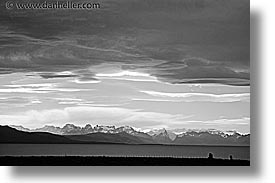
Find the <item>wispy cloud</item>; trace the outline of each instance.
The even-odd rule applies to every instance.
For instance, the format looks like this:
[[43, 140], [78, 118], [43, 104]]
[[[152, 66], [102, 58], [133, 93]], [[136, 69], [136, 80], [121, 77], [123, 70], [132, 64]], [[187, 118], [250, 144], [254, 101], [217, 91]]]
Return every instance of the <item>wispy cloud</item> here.
[[99, 80], [87, 80], [79, 79], [75, 79], [70, 81], [78, 84], [96, 84], [102, 82]]
[[70, 88], [66, 88], [58, 87], [59, 84], [55, 83], [46, 83], [40, 84], [40, 83], [38, 84], [24, 84], [18, 85], [20, 84], [9, 85], [5, 85], [3, 86], [7, 88], [0, 88], [0, 93], [40, 93], [42, 94], [54, 92], [71, 92], [86, 91], [90, 91], [93, 89], [86, 89]]
[[19, 87], [24, 88], [39, 88], [43, 87], [50, 88], [57, 86], [57, 83], [37, 83], [33, 84], [17, 84], [9, 85], [5, 85], [3, 86], [14, 88], [21, 88]]
[[146, 112], [139, 110], [130, 109], [115, 107], [102, 107], [80, 106], [75, 107], [67, 107], [63, 109], [37, 110], [30, 110], [26, 112], [15, 115], [0, 115], [0, 124], [21, 124], [27, 127], [35, 127], [42, 126], [46, 124], [54, 124], [58, 126], [61, 126], [69, 122], [73, 123], [77, 121], [76, 125], [84, 125], [87, 123], [93, 124], [112, 125], [131, 125], [140, 128], [144, 129], [149, 128], [158, 128], [162, 127], [169, 128], [213, 128], [226, 130], [231, 129], [239, 129], [239, 131], [249, 132], [250, 118], [248, 117], [229, 119], [225, 118], [212, 120], [192, 120], [193, 115], [174, 114], [161, 113], [157, 112]]
[[60, 101], [83, 101], [83, 99], [75, 98], [51, 98], [49, 99]]
[[222, 125], [249, 125], [250, 123], [250, 117], [241, 117], [243, 118], [229, 119], [225, 118], [212, 120], [207, 120], [205, 121], [201, 120], [197, 120], [185, 121], [185, 123], [198, 123], [206, 125], [217, 125], [215, 126]]
[[41, 77], [46, 79], [57, 78], [66, 78], [75, 77], [79, 76], [70, 71], [63, 71], [61, 72], [46, 72], [38, 73]]
[[[50, 123], [63, 124], [68, 122], [72, 122], [76, 121], [84, 124], [88, 121], [92, 123], [95, 122], [102, 124], [134, 124], [134, 126], [139, 127], [150, 126], [164, 124], [168, 125], [176, 121], [178, 122], [189, 117], [181, 114], [173, 115], [175, 114], [170, 114], [154, 112], [144, 112], [140, 110], [129, 109], [116, 107], [101, 107], [81, 106], [76, 107], [67, 107], [63, 109], [37, 110], [31, 110], [26, 112], [11, 116], [7, 115], [0, 115], [0, 122], [6, 124], [14, 123], [17, 124], [20, 122], [26, 124], [26, 126], [40, 126], [44, 124]], [[19, 121], [15, 122], [15, 120], [16, 119]], [[24, 118], [20, 117], [24, 116]]]
[[114, 73], [99, 73], [95, 75], [98, 77], [111, 77], [126, 76], [137, 76], [150, 77], [150, 75], [146, 73], [135, 72], [131, 71], [120, 71], [122, 72]]
[[[218, 83], [237, 86], [249, 85], [249, 1], [237, 2], [233, 1], [223, 2], [208, 2], [200, 1], [199, 6], [197, 1], [183, 2], [175, 1], [167, 3], [163, 6], [154, 7], [153, 13], [148, 7], [148, 3], [138, 2], [119, 1], [105, 4], [104, 14], [97, 12], [89, 12], [89, 16], [76, 12], [71, 13], [65, 16], [63, 12], [50, 13], [46, 11], [35, 16], [31, 14], [19, 14], [10, 21], [9, 12], [2, 12], [0, 31], [1, 38], [0, 53], [0, 67], [8, 70], [0, 72], [0, 73], [15, 72], [22, 68], [24, 72], [55, 72], [82, 69], [112, 62], [118, 67], [131, 70], [143, 69], [159, 80], [173, 84], [192, 83]], [[41, 77], [48, 78], [75, 77], [68, 75], [46, 75]], [[33, 22], [39, 22], [39, 26], [29, 26]], [[154, 60], [159, 63], [153, 64]], [[96, 22], [94, 25], [89, 22]]]
[[232, 94], [219, 94], [199, 93], [169, 93], [153, 91], [141, 91], [139, 92], [145, 93], [152, 96], [156, 97], [167, 98], [176, 98], [180, 100], [181, 101], [192, 102], [197, 101], [204, 102], [202, 101], [215, 102], [228, 102], [245, 101], [249, 101], [250, 97], [250, 93]]
[[163, 99], [157, 99], [153, 98], [155, 99], [149, 98], [133, 98], [130, 100], [135, 101], [141, 101], [156, 102], [181, 102], [179, 100], [175, 100]]
[[106, 79], [123, 80], [131, 81], [144, 82], [159, 82], [157, 78], [147, 73], [145, 73], [134, 71], [129, 71], [125, 70], [123, 71], [112, 73], [99, 73], [95, 74], [95, 78], [96, 77], [99, 79]]
[[24, 107], [30, 105], [39, 104], [43, 103], [40, 100], [34, 97], [1, 97], [0, 100], [0, 104], [1, 104], [0, 108], [5, 107], [3, 108], [12, 107]]

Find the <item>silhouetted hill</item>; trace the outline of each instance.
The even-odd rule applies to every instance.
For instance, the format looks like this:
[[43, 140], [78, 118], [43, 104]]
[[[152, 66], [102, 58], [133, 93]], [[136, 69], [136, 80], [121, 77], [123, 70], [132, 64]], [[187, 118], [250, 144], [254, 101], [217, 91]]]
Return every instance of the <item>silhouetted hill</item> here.
[[96, 143], [114, 143], [137, 144], [144, 144], [153, 143], [153, 141], [151, 141], [143, 137], [139, 137], [133, 136], [125, 132], [118, 133], [114, 134], [102, 133], [94, 133], [83, 135], [63, 135], [65, 136], [57, 135], [45, 132], [26, 132], [17, 130], [7, 126], [0, 126], [0, 143], [39, 143], [43, 144], [44, 143]]
[[141, 138], [136, 137], [128, 134], [126, 132], [122, 132], [120, 133], [113, 134], [103, 133], [92, 133], [84, 135], [66, 135], [65, 137], [69, 138], [70, 139], [85, 142], [92, 142], [113, 143], [119, 143], [136, 144], [140, 144], [149, 143], [147, 142]]
[[10, 127], [6, 126], [0, 126], [0, 143], [74, 143], [74, 141], [65, 137], [59, 135], [55, 135], [50, 133], [44, 132], [27, 132], [19, 131]]

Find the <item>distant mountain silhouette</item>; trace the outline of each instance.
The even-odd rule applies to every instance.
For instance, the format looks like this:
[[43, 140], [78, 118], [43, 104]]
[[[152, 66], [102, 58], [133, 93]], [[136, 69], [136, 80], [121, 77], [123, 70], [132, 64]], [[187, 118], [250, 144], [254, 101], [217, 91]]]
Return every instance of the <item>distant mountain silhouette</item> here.
[[176, 138], [177, 134], [182, 133], [186, 131], [187, 131], [187, 130], [183, 128], [184, 129], [174, 129], [170, 130], [163, 128], [159, 129], [152, 129], [149, 131], [147, 131], [147, 135], [148, 134], [151, 136], [155, 136], [160, 134], [161, 132], [162, 134], [164, 130], [166, 130], [168, 134], [169, 137], [172, 141]]
[[[9, 125], [9, 127], [14, 128], [17, 130], [22, 131], [29, 132], [33, 132], [34, 130], [27, 128], [24, 127], [20, 125]], [[45, 132], [47, 131], [42, 131]]]
[[[10, 126], [14, 128], [1, 126], [1, 130], [5, 131], [9, 130], [13, 133], [0, 133], [1, 137], [0, 142], [7, 143], [26, 143], [30, 142], [37, 143], [45, 143], [49, 140], [49, 143], [116, 143], [139, 144], [163, 144], [186, 145], [231, 145], [250, 146], [250, 134], [243, 135], [235, 131], [229, 131], [223, 132], [215, 129], [203, 130], [190, 129], [188, 130], [183, 128], [171, 130], [161, 129], [147, 130], [147, 133], [139, 131], [132, 127], [128, 126], [122, 126], [120, 127], [99, 125], [93, 126], [88, 124], [84, 127], [76, 126], [72, 124], [67, 124], [63, 127], [45, 126], [41, 128], [33, 129], [24, 128], [23, 126]], [[18, 132], [18, 136], [14, 134]]]
[[110, 143], [114, 143], [137, 144], [146, 144], [150, 143], [150, 144], [154, 143], [154, 141], [141, 137], [136, 137], [126, 133], [127, 132], [116, 133], [118, 134], [98, 133], [93, 133], [82, 135], [59, 135], [53, 134], [46, 132], [28, 132], [20, 131], [10, 127], [6, 126], [0, 126], [0, 143], [58, 143]]
[[202, 145], [200, 144], [209, 145], [249, 145], [250, 143], [250, 135], [242, 135], [238, 133], [234, 133], [233, 135], [229, 135], [222, 133], [214, 133], [214, 134], [207, 131], [200, 132], [196, 132], [192, 131], [191, 132], [187, 132], [181, 135], [178, 135], [174, 141], [174, 144], [178, 144], [193, 145]]
[[80, 141], [85, 142], [95, 142], [100, 143], [98, 142], [107, 143], [119, 143], [136, 144], [140, 144], [153, 143], [153, 141], [149, 142], [140, 138], [130, 135], [125, 132], [121, 132], [121, 133], [112, 134], [104, 133], [92, 133], [84, 135], [66, 135], [66, 137], [72, 140]]
[[45, 132], [26, 132], [20, 131], [10, 127], [6, 126], [0, 126], [0, 143], [73, 143], [74, 141], [65, 137], [58, 135], [53, 134]]
[[153, 141], [154, 139], [157, 143], [164, 144], [171, 144], [172, 142], [172, 141], [169, 136], [168, 131], [167, 133], [166, 129], [163, 129], [162, 132], [158, 133], [160, 134], [154, 135], [153, 136]]

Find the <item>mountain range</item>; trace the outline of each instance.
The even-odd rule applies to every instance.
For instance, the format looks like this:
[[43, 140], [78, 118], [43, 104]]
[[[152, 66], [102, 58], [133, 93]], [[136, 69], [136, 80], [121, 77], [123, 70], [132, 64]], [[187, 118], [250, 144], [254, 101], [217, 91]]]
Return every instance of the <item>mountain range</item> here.
[[[48, 140], [51, 143], [108, 143], [143, 144], [162, 144], [185, 145], [226, 145], [249, 146], [250, 142], [250, 134], [242, 134], [235, 131], [223, 131], [212, 129], [203, 130], [193, 129], [172, 129], [166, 130], [165, 128], [159, 129], [151, 129], [142, 131], [129, 126], [124, 126], [116, 127], [111, 125], [107, 126], [101, 125], [97, 125], [93, 126], [89, 124], [83, 127], [76, 126], [73, 124], [67, 124], [62, 127], [51, 126], [47, 125], [41, 128], [31, 129], [20, 126], [11, 125], [9, 126], [0, 126], [0, 143], [47, 143]], [[17, 139], [20, 135], [21, 138]]]

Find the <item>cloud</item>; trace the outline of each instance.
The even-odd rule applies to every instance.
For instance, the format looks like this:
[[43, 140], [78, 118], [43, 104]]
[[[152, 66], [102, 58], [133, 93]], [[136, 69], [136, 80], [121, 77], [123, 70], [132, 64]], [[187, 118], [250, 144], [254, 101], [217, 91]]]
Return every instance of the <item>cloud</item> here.
[[9, 85], [5, 85], [3, 86], [14, 88], [41, 88], [45, 87], [46, 88], [51, 88], [58, 85], [56, 84], [58, 83], [38, 83], [36, 84], [17, 84]]
[[65, 72], [61, 72], [57, 73], [59, 72], [51, 73], [39, 73], [39, 75], [43, 78], [47, 79], [58, 78], [66, 78], [77, 77], [78, 75], [71, 73], [73, 72], [63, 71]]
[[38, 73], [42, 78], [49, 79], [57, 79], [62, 78], [60, 79], [67, 78], [76, 78], [72, 80], [68, 80], [71, 82], [79, 84], [93, 84], [100, 83], [101, 81], [94, 77], [94, 73], [86, 69], [87, 70], [83, 69], [78, 70], [68, 71], [56, 72], [52, 72], [44, 73], [46, 72]]
[[78, 104], [84, 101], [82, 100], [84, 99], [74, 98], [50, 98], [50, 100], [53, 100], [58, 102], [58, 104], [65, 105], [70, 105], [74, 104], [72, 105]]
[[0, 100], [0, 104], [1, 104], [0, 108], [15, 107], [24, 107], [29, 105], [38, 104], [42, 103], [39, 99], [31, 97], [1, 97]]
[[90, 78], [80, 78], [76, 79], [70, 81], [78, 84], [96, 84], [101, 82], [101, 81], [96, 79]]
[[[92, 74], [107, 78], [112, 78], [95, 69], [98, 65], [113, 64], [122, 69], [123, 75], [113, 75], [113, 79], [121, 79], [135, 81], [160, 81], [174, 84], [197, 83], [218, 83], [237, 86], [250, 85], [249, 69], [250, 65], [249, 42], [249, 14], [250, 16], [249, 1], [238, 2], [231, 0], [226, 2], [202, 1], [173, 1], [161, 0], [161, 2], [150, 0], [149, 2], [125, 1], [110, 1], [104, 3], [104, 14], [100, 11], [91, 11], [84, 14], [78, 11], [67, 13], [46, 11], [36, 14], [26, 11], [15, 12], [3, 11], [0, 15], [0, 34], [1, 38], [0, 53], [0, 74], [7, 74], [15, 72], [39, 72], [43, 78], [75, 78], [77, 83], [93, 83]], [[88, 77], [75, 72], [91, 68], [94, 72]], [[145, 75], [128, 75], [124, 73], [141, 73]], [[58, 74], [68, 70], [73, 74]], [[152, 79], [146, 78], [149, 74]], [[10, 16], [14, 17], [11, 22]]]
[[207, 124], [226, 124], [233, 125], [231, 124], [245, 125], [249, 125], [250, 123], [250, 117], [242, 117], [244, 118], [234, 119], [225, 119], [227, 118], [218, 119], [210, 121], [205, 121], [202, 123]]
[[182, 101], [176, 100], [163, 99], [159, 99], [145, 98], [133, 98], [130, 100], [135, 101], [142, 101], [157, 102], [180, 102]]
[[150, 75], [146, 73], [135, 72], [131, 71], [121, 71], [123, 72], [113, 73], [99, 73], [95, 75], [98, 77], [112, 77], [127, 76], [137, 76], [150, 77]]
[[90, 91], [93, 89], [84, 89], [70, 88], [66, 88], [58, 87], [59, 84], [55, 83], [44, 83], [40, 84], [25, 84], [17, 85], [19, 84], [8, 85], [4, 85], [2, 86], [7, 88], [0, 88], [0, 93], [40, 93], [42, 94], [56, 92], [71, 92], [86, 91]]
[[63, 101], [83, 101], [83, 99], [75, 98], [51, 98], [52, 100]]
[[232, 130], [236, 129], [241, 132], [249, 133], [250, 119], [251, 118], [247, 117], [228, 119], [224, 118], [220, 119], [215, 119], [210, 121], [198, 120], [190, 120], [194, 115], [171, 114], [152, 112], [145, 112], [138, 110], [114, 107], [95, 107], [80, 106], [76, 107], [67, 107], [63, 109], [37, 110], [31, 110], [23, 113], [19, 113], [16, 115], [0, 115], [0, 124], [24, 125], [25, 127], [32, 128], [36, 128], [48, 124], [53, 124], [56, 126], [62, 126], [67, 123], [72, 123], [83, 126], [88, 123], [94, 125], [98, 124], [103, 125], [114, 125], [119, 126], [124, 125], [128, 125], [143, 129], [152, 128], [189, 128], [193, 129], [195, 128], [204, 129], [213, 128], [223, 130]]
[[30, 127], [36, 127], [47, 124], [51, 124], [62, 125], [69, 122], [75, 122], [79, 125], [83, 125], [88, 122], [92, 124], [94, 123], [101, 124], [126, 125], [124, 124], [132, 125], [136, 127], [141, 127], [159, 125], [172, 125], [176, 121], [180, 121], [189, 117], [179, 114], [175, 115], [163, 113], [151, 112], [144, 112], [140, 110], [136, 110], [123, 108], [113, 107], [99, 107], [81, 106], [76, 107], [67, 107], [63, 109], [38, 110], [32, 110], [19, 114], [10, 116], [8, 115], [0, 115], [0, 122], [6, 124], [13, 124], [24, 123], [25, 126]]
[[122, 80], [130, 81], [145, 82], [159, 82], [157, 78], [147, 73], [142, 73], [142, 72], [122, 70], [122, 71], [114, 73], [99, 73], [95, 74], [95, 77], [99, 79], [105, 79]]
[[219, 94], [199, 93], [171, 93], [152, 91], [141, 91], [139, 92], [145, 93], [152, 96], [156, 97], [167, 98], [175, 98], [179, 101], [189, 102], [193, 102], [197, 101], [202, 102], [206, 101], [209, 102], [228, 102], [245, 101], [249, 101], [250, 99], [250, 93], [232, 94]]
[[205, 59], [197, 57], [193, 57], [189, 58], [186, 58], [181, 61], [174, 62], [169, 62], [163, 63], [157, 66], [158, 71], [155, 76], [160, 80], [175, 84], [194, 83], [219, 83], [238, 86], [243, 86], [250, 85], [249, 77], [249, 72], [248, 68], [240, 70], [241, 69], [234, 69], [235, 65], [230, 65], [230, 62], [224, 62], [212, 61]]
[[187, 120], [186, 123], [196, 123], [211, 124], [216, 124], [220, 125], [227, 124], [249, 124], [250, 122], [250, 117], [244, 117], [240, 118], [236, 118], [230, 119], [224, 118], [212, 120], [208, 121], [210, 120], [204, 121], [200, 120], [195, 121]]
[[86, 100], [82, 99], [74, 98], [50, 98], [50, 100], [54, 100], [58, 102], [58, 104], [65, 105], [83, 106], [98, 107], [115, 107], [125, 105], [123, 104], [113, 104], [107, 103], [109, 104], [96, 103], [93, 101]]
[[[224, 131], [228, 131], [232, 130], [233, 131], [237, 131], [243, 133], [250, 133], [250, 118], [248, 117], [244, 117], [240, 118], [236, 118], [230, 119], [225, 118], [212, 120], [211, 121], [205, 120], [206, 121], [200, 120], [195, 120], [197, 121], [187, 119], [184, 123], [185, 128], [190, 128], [190, 129], [194, 128], [199, 129], [216, 129]], [[177, 125], [180, 126], [183, 124], [181, 123]]]

